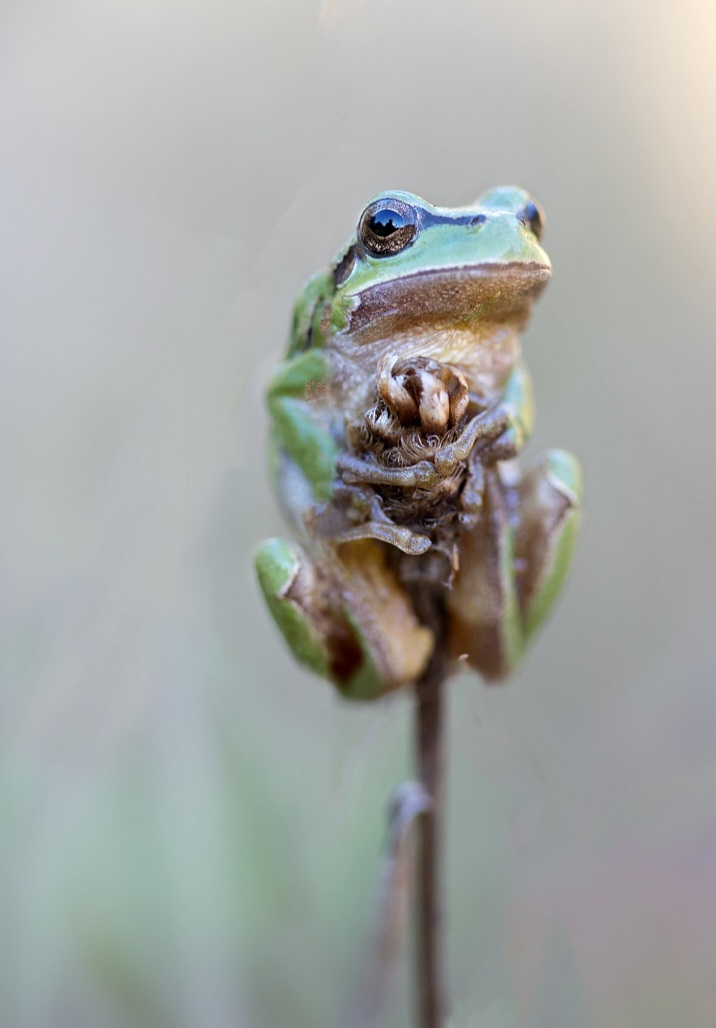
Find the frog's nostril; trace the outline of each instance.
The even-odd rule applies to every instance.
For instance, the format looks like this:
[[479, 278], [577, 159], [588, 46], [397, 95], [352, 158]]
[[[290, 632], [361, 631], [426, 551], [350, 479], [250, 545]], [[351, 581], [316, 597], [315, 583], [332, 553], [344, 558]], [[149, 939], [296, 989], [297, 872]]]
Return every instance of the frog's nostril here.
[[470, 225], [474, 226], [482, 224], [487, 220], [487, 216], [484, 214], [478, 214], [471, 220]]

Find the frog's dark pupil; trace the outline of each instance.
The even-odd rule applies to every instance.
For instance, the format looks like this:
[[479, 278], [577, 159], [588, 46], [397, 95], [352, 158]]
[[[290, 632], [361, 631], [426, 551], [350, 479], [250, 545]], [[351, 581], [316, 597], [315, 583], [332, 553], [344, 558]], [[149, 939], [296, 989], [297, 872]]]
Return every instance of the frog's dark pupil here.
[[383, 238], [389, 236], [406, 225], [406, 219], [398, 212], [387, 209], [375, 213], [370, 219], [369, 224], [370, 230], [377, 236]]

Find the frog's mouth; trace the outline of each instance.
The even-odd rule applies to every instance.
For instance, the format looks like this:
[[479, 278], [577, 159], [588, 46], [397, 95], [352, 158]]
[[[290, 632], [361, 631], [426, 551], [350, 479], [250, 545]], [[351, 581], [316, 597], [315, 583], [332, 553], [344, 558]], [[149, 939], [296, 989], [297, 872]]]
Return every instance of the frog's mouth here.
[[440, 331], [440, 326], [469, 325], [475, 322], [502, 322], [520, 327], [526, 321], [532, 305], [550, 278], [551, 268], [548, 264], [517, 262], [505, 262], [469, 267], [430, 269], [372, 285], [355, 296], [355, 304], [345, 331], [358, 342], [369, 342], [423, 327]]

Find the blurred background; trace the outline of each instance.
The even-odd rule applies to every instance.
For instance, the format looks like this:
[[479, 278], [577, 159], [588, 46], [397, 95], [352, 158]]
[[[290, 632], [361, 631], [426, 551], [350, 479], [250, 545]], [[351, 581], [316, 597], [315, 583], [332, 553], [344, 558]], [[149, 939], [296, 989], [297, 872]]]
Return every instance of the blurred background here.
[[[442, 206], [466, 203], [491, 185], [518, 182], [543, 202], [555, 275], [524, 340], [537, 394], [538, 425], [530, 452], [557, 444], [577, 451], [586, 467], [586, 518], [569, 589], [518, 675], [505, 687], [487, 689], [472, 675], [451, 683], [447, 919], [453, 1026], [476, 1028], [712, 1028], [716, 1020], [716, 483], [713, 442], [716, 113], [716, 7], [706, 0], [589, 2], [346, 0], [231, 4], [220, 0], [4, 1], [0, 50], [1, 369], [0, 378], [2, 589], [0, 595], [0, 1022], [10, 1028], [209, 1028], [337, 1025], [369, 942], [388, 794], [411, 771], [411, 698], [353, 707], [293, 665], [259, 601], [249, 559], [261, 538], [284, 530], [266, 483], [263, 389], [283, 349], [292, 302], [301, 285], [348, 237], [367, 198], [383, 188], [409, 189]], [[384, 1024], [410, 1024], [409, 979], [404, 969]]]

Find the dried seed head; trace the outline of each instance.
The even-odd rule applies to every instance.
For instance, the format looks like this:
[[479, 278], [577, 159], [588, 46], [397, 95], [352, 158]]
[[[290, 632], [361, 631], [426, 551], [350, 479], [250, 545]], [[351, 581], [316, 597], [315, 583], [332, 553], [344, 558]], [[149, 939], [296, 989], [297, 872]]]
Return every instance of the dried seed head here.
[[380, 362], [377, 377], [377, 391], [389, 411], [396, 416], [403, 426], [416, 424], [427, 434], [441, 435], [459, 422], [466, 412], [468, 404], [468, 387], [464, 376], [455, 368], [421, 356], [400, 360], [396, 354], [387, 354]]
[[406, 375], [395, 369], [399, 358], [394, 354], [386, 354], [380, 362], [377, 375], [377, 387], [378, 393], [390, 411], [395, 414], [403, 425], [409, 424], [418, 417], [418, 402], [408, 389]]

